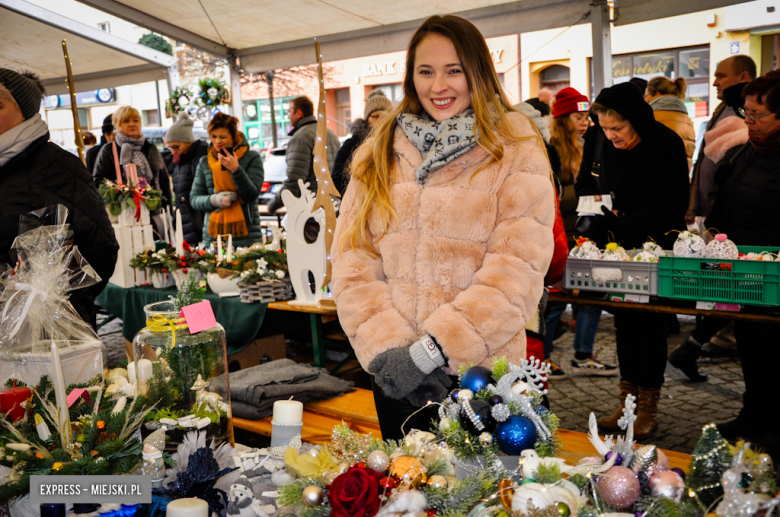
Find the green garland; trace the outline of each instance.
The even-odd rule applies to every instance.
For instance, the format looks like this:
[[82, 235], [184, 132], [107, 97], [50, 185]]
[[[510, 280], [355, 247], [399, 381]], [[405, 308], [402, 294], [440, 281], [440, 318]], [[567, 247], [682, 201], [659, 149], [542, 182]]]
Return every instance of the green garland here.
[[199, 103], [207, 107], [215, 107], [229, 102], [230, 96], [229, 91], [224, 83], [218, 79], [214, 78], [204, 78], [199, 81]]

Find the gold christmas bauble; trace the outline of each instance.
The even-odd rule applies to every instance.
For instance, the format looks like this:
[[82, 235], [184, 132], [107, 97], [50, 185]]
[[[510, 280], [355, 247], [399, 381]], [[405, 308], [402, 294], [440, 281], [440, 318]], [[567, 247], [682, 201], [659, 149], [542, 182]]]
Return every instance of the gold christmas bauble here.
[[444, 476], [438, 475], [433, 475], [428, 479], [427, 484], [435, 488], [445, 488], [448, 484], [447, 480]]
[[302, 496], [304, 504], [309, 507], [319, 506], [324, 500], [324, 493], [322, 489], [318, 486], [314, 485], [310, 485], [305, 488], [302, 493]]
[[64, 463], [60, 462], [55, 462], [52, 466], [52, 470], [55, 471], [57, 471], [63, 468], [64, 467]]
[[400, 456], [394, 460], [390, 468], [390, 475], [399, 478], [402, 483], [410, 483], [414, 485], [418, 485], [425, 482], [427, 478], [425, 474], [425, 468], [420, 459], [412, 456]]

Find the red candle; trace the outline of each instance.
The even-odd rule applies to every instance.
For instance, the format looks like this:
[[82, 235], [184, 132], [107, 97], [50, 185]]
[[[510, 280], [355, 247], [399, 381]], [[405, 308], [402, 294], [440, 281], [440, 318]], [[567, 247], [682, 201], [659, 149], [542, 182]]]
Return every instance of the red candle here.
[[24, 418], [25, 410], [22, 403], [30, 398], [32, 390], [28, 387], [13, 387], [0, 391], [0, 411], [8, 416], [12, 422]]

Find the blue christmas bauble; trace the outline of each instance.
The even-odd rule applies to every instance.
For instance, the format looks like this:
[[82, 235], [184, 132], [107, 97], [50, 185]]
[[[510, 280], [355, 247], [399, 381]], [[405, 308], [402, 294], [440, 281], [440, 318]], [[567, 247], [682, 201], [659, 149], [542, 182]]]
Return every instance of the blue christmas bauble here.
[[492, 377], [492, 372], [487, 367], [477, 366], [469, 369], [464, 373], [461, 379], [460, 387], [471, 390], [475, 394], [481, 389], [487, 387], [487, 385], [493, 382]]
[[528, 419], [519, 415], [514, 415], [509, 417], [506, 421], [500, 423], [496, 430], [496, 440], [501, 451], [509, 455], [517, 456], [524, 450], [533, 448], [536, 440], [536, 430], [534, 424]]
[[503, 398], [499, 395], [492, 395], [494, 396], [490, 397], [489, 402], [491, 406], [494, 406], [503, 402]]

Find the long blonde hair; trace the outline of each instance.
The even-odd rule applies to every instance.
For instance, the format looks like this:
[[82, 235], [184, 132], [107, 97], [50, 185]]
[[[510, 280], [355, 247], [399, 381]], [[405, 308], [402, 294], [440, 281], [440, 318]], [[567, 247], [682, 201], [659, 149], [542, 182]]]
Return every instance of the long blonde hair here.
[[366, 158], [351, 166], [350, 175], [365, 184], [365, 195], [353, 221], [343, 234], [340, 250], [347, 242], [354, 251], [365, 251], [372, 256], [378, 256], [378, 252], [369, 238], [369, 218], [378, 223], [382, 229], [375, 241], [380, 241], [397, 215], [392, 205], [392, 194], [394, 155], [393, 147], [397, 116], [402, 113], [421, 115], [424, 111], [414, 85], [414, 66], [417, 47], [430, 34], [439, 34], [449, 39], [454, 46], [464, 70], [476, 119], [475, 130], [477, 144], [490, 154], [490, 159], [474, 175], [489, 165], [502, 159], [505, 154], [499, 136], [510, 139], [521, 140], [534, 137], [520, 137], [514, 133], [506, 117], [507, 112], [516, 111], [505, 96], [498, 80], [486, 42], [477, 28], [471, 22], [456, 16], [431, 16], [417, 30], [410, 41], [406, 57], [406, 70], [403, 83], [404, 97], [396, 108], [390, 111], [371, 132], [375, 138], [371, 152]]
[[577, 137], [577, 132], [573, 124], [569, 115], [554, 118], [550, 129], [551, 137], [550, 142], [555, 148], [558, 153], [561, 160], [561, 173], [559, 179], [563, 185], [567, 185], [571, 184], [578, 174], [579, 166], [583, 156], [583, 149]]

